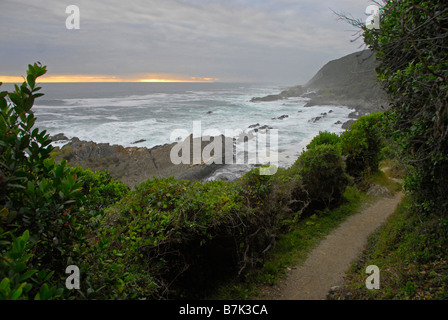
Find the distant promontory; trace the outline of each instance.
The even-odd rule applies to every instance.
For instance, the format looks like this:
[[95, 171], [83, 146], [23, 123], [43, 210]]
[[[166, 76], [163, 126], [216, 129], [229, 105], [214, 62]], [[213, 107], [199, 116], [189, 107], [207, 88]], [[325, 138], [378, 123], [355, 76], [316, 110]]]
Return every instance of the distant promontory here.
[[366, 50], [357, 52], [329, 62], [320, 69], [314, 77], [302, 86], [296, 86], [286, 89], [280, 93], [271, 95], [264, 97], [255, 97], [250, 102], [266, 102], [287, 99], [293, 97], [307, 97], [311, 99], [306, 106], [321, 105], [336, 105], [346, 106], [355, 109], [361, 115], [384, 110], [380, 107], [388, 108], [388, 105], [385, 92], [377, 81], [375, 70], [378, 64], [374, 53], [370, 50]]

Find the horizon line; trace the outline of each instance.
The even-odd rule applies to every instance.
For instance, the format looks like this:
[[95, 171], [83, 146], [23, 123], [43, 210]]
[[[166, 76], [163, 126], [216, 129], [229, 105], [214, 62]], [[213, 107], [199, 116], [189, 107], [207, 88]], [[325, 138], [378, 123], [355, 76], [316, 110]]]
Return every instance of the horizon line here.
[[[204, 77], [192, 77], [174, 74], [140, 74], [135, 76], [127, 77], [104, 75], [93, 75], [76, 74], [72, 75], [52, 75], [44, 76], [36, 81], [40, 83], [214, 83], [220, 81], [220, 78]], [[18, 76], [0, 75], [0, 82], [5, 83], [22, 83], [27, 80], [25, 76]]]

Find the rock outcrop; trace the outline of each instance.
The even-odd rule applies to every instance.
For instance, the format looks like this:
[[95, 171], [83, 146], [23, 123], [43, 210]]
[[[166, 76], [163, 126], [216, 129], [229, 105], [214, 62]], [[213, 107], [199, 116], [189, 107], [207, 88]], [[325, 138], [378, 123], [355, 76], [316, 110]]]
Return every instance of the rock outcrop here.
[[[171, 150], [177, 143], [168, 144], [150, 149], [142, 147], [126, 147], [104, 143], [97, 143], [80, 140], [74, 137], [71, 141], [58, 151], [57, 160], [63, 159], [73, 166], [79, 165], [84, 168], [88, 168], [94, 171], [101, 170], [108, 170], [113, 177], [123, 182], [127, 185], [132, 188], [144, 181], [154, 178], [154, 177], [161, 178], [173, 177], [177, 179], [196, 180], [204, 180], [225, 164], [225, 142], [233, 146], [233, 140], [226, 139], [222, 138], [222, 164], [218, 164], [212, 163], [213, 159], [207, 159], [199, 164], [193, 164], [193, 139], [190, 139], [190, 164], [183, 164], [175, 165], [171, 159]], [[198, 138], [201, 148], [201, 154], [205, 147], [213, 141], [213, 137], [210, 141]]]
[[283, 91], [279, 94], [274, 95], [270, 95], [263, 97], [256, 97], [251, 99], [251, 102], [267, 102], [281, 100], [293, 97], [299, 97], [306, 93], [306, 90], [301, 86], [296, 86], [291, 88], [290, 88]]

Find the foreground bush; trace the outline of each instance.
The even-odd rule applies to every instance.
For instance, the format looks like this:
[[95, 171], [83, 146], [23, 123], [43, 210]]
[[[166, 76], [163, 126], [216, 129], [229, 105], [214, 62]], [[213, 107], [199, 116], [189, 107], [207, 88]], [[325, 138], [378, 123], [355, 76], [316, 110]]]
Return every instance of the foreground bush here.
[[343, 155], [346, 157], [347, 171], [352, 177], [359, 178], [364, 174], [373, 173], [378, 171], [381, 152], [383, 145], [382, 129], [383, 127], [383, 113], [374, 113], [360, 117], [356, 122], [351, 125], [349, 129], [342, 134], [341, 139], [341, 146]]
[[[62, 273], [70, 259], [76, 256], [75, 249], [82, 241], [82, 224], [77, 224], [84, 219], [75, 208], [81, 203], [80, 184], [65, 163], [56, 163], [48, 158], [53, 148], [50, 144], [49, 135], [44, 131], [33, 128], [36, 119], [31, 109], [36, 98], [42, 96], [36, 84], [36, 79], [46, 73], [46, 68], [39, 65], [29, 65], [26, 80], [20, 87], [15, 84], [15, 92], [0, 92], [0, 205], [0, 252], [4, 268], [15, 265], [3, 278], [3, 284], [26, 280], [31, 273], [32, 267], [37, 267], [42, 273], [50, 273], [54, 270], [58, 270]], [[20, 290], [16, 289], [10, 298], [25, 298], [37, 296], [35, 289], [25, 284]], [[40, 298], [51, 298], [52, 294], [40, 294]], [[53, 281], [58, 281], [59, 273]], [[25, 246], [29, 238], [30, 244]]]
[[339, 146], [330, 144], [322, 144], [314, 147], [303, 153], [294, 165], [298, 167], [304, 186], [308, 193], [311, 202], [309, 210], [328, 208], [341, 203], [346, 188], [352, 181], [345, 171], [345, 164], [343, 160]]
[[105, 217], [101, 222], [100, 231], [94, 240], [97, 244], [95, 250], [85, 265], [94, 288], [104, 285], [106, 287], [98, 292], [101, 297], [116, 298], [162, 298], [201, 295], [200, 291], [210, 287], [216, 279], [241, 273], [244, 269], [257, 263], [261, 252], [266, 248], [270, 240], [270, 219], [251, 208], [248, 203], [258, 196], [257, 186], [251, 191], [244, 193], [237, 183], [214, 182], [204, 183], [170, 179], [156, 179], [143, 183], [121, 201], [107, 210]]
[[[42, 299], [55, 298], [68, 292], [61, 292], [66, 276], [64, 272], [67, 266], [77, 262], [89, 244], [87, 240], [91, 232], [89, 229], [92, 218], [99, 214], [104, 207], [114, 202], [126, 192], [122, 184], [114, 182], [102, 173], [97, 175], [82, 169], [73, 169], [64, 162], [55, 162], [50, 156], [53, 148], [48, 134], [34, 127], [36, 119], [32, 111], [34, 100], [43, 94], [37, 93], [41, 88], [36, 86], [36, 79], [46, 73], [46, 68], [39, 65], [29, 65], [26, 80], [21, 86], [15, 85], [15, 92], [0, 92], [0, 260], [1, 266], [0, 285], [1, 297], [11, 299], [20, 299], [37, 298]], [[32, 286], [24, 280], [41, 281], [42, 286]]]
[[445, 216], [448, 212], [447, 194], [448, 190], [448, 112], [447, 108], [448, 62], [446, 27], [448, 12], [446, 1], [438, 0], [432, 1], [400, 0], [398, 1], [386, 1], [381, 16], [381, 28], [373, 30], [364, 29], [365, 42], [376, 54], [379, 65], [377, 69], [378, 78], [383, 84], [389, 100], [391, 109], [389, 114], [392, 124], [394, 137], [400, 147], [400, 152], [406, 160], [414, 169], [407, 184], [407, 189], [413, 192], [419, 211], [427, 213], [438, 212]]

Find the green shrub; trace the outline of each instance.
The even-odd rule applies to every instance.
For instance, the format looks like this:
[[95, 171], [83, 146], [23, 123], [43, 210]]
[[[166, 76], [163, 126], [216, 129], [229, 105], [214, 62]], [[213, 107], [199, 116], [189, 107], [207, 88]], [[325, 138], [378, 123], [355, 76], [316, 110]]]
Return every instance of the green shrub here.
[[99, 171], [93, 172], [92, 170], [83, 168], [79, 166], [72, 170], [73, 174], [82, 182], [82, 193], [85, 197], [83, 205], [88, 210], [93, 211], [93, 213], [100, 213], [109, 206], [114, 204], [122, 198], [129, 192], [129, 188], [124, 183], [113, 178], [108, 171]]
[[346, 157], [347, 171], [350, 175], [356, 178], [360, 178], [363, 174], [378, 171], [379, 166], [379, 162], [381, 158], [381, 150], [383, 146], [382, 128], [383, 122], [383, 113], [374, 113], [360, 117], [356, 122], [351, 125], [349, 129], [342, 134], [341, 139], [341, 146], [343, 155]]
[[[118, 203], [107, 210], [94, 241], [96, 245], [92, 254], [85, 262], [85, 267], [93, 289], [99, 297], [116, 298], [149, 298], [193, 296], [200, 295], [217, 280], [240, 273], [246, 268], [258, 263], [260, 254], [270, 240], [270, 220], [262, 214], [256, 212], [248, 205], [253, 195], [251, 190], [244, 192], [239, 183], [227, 183], [219, 181], [204, 183], [167, 178], [148, 181], [137, 187]], [[254, 186], [253, 191], [263, 193], [258, 186]], [[106, 286], [101, 290], [97, 289]]]
[[[15, 92], [0, 92], [0, 213], [0, 238], [14, 237], [27, 231], [31, 242], [35, 245], [30, 247], [28, 268], [37, 267], [44, 272], [58, 271], [53, 281], [62, 281], [65, 268], [80, 256], [80, 248], [86, 245], [85, 233], [86, 223], [90, 218], [89, 213], [80, 206], [85, 200], [81, 192], [82, 184], [69, 166], [64, 162], [57, 163], [49, 157], [53, 149], [48, 133], [33, 127], [36, 119], [31, 109], [35, 99], [41, 96], [40, 87], [36, 87], [36, 79], [46, 73], [46, 68], [39, 65], [29, 65], [26, 80], [21, 86], [15, 85]], [[8, 241], [0, 243], [0, 256], [9, 251]], [[51, 283], [44, 291], [41, 295], [46, 297], [50, 293]], [[10, 284], [14, 279], [9, 279]]]
[[388, 96], [390, 109], [388, 115], [392, 122], [393, 136], [400, 148], [400, 153], [407, 162], [415, 168], [408, 189], [418, 201], [419, 205], [418, 211], [427, 213], [431, 212], [448, 213], [448, 204], [446, 197], [448, 190], [448, 118], [446, 93], [448, 88], [447, 73], [448, 67], [447, 42], [444, 27], [448, 18], [445, 1], [439, 0], [429, 1], [402, 0], [386, 2], [381, 14], [381, 28], [376, 30], [364, 29], [365, 43], [375, 52], [378, 63], [377, 72], [379, 81], [381, 81]]
[[302, 178], [304, 187], [308, 193], [311, 203], [308, 210], [320, 209], [329, 207], [338, 204], [342, 201], [345, 189], [352, 181], [345, 171], [345, 164], [342, 158], [340, 148], [334, 145], [324, 144], [318, 145], [303, 153], [297, 161], [295, 165], [298, 169]]
[[62, 294], [64, 289], [62, 287], [50, 286], [46, 283], [52, 276], [54, 272], [47, 273], [45, 270], [39, 271], [35, 269], [29, 269], [27, 265], [29, 261], [33, 256], [30, 252], [34, 244], [29, 242], [29, 233], [27, 229], [21, 236], [17, 237], [12, 236], [12, 241], [1, 240], [6, 244], [10, 244], [10, 248], [0, 256], [0, 274], [6, 277], [1, 278], [0, 287], [0, 300], [27, 300], [34, 297], [29, 293], [37, 284], [40, 288], [35, 294], [34, 299], [39, 300], [45, 300], [59, 298]]
[[313, 148], [316, 146], [324, 144], [337, 145], [341, 143], [341, 139], [339, 135], [335, 133], [331, 133], [326, 131], [322, 131], [324, 132], [321, 132], [315, 137], [313, 139], [307, 146], [308, 150]]

